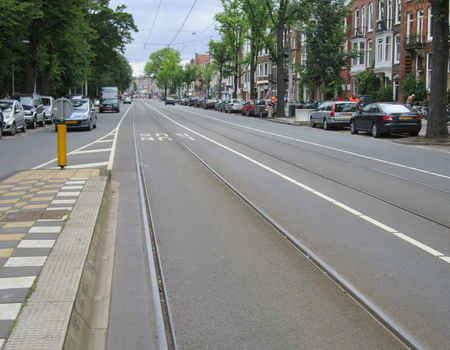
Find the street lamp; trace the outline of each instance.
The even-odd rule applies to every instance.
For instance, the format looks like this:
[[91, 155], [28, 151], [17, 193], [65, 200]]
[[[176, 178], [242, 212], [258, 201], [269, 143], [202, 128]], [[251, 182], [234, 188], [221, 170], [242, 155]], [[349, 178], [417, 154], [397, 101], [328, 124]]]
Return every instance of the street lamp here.
[[[12, 66], [12, 96], [15, 92], [15, 68], [13, 63]], [[29, 40], [22, 40], [22, 43], [29, 44]]]

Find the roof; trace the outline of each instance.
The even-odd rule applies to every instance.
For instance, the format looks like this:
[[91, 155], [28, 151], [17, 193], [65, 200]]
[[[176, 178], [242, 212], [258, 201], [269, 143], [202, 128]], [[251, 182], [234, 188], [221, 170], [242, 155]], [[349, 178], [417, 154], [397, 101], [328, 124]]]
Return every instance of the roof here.
[[194, 64], [197, 65], [203, 65], [210, 62], [210, 55], [208, 54], [197, 54], [196, 52], [195, 57]]

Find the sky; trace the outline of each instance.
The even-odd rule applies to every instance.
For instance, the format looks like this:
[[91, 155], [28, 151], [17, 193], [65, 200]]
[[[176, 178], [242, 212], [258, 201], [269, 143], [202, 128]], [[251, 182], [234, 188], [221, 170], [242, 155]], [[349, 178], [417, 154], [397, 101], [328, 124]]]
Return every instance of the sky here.
[[[220, 12], [222, 8], [219, 0], [110, 0], [110, 7], [115, 8], [119, 5], [125, 4], [128, 12], [132, 14], [139, 33], [133, 33], [134, 41], [126, 47], [125, 56], [131, 64], [135, 76], [141, 75], [150, 54], [165, 47], [172, 41], [171, 46], [181, 52], [181, 58], [183, 62], [188, 62], [194, 57], [195, 53], [206, 53], [210, 39], [216, 40], [220, 38], [216, 29], [218, 23], [214, 21], [215, 13]], [[183, 27], [177, 35], [191, 8], [193, 8]], [[158, 5], [161, 1], [160, 7], [157, 14]]]

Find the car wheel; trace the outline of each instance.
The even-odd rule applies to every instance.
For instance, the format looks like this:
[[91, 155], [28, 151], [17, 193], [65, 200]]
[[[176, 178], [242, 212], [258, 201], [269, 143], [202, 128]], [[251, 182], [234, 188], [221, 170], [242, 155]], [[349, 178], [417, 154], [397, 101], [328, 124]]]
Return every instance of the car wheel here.
[[104, 112], [103, 109], [99, 109], [99, 113], [103, 113]]
[[358, 134], [358, 130], [356, 129], [354, 121], [351, 121], [350, 126], [350, 130], [351, 134]]
[[58, 128], [56, 124], [55, 125], [55, 132], [57, 133], [58, 132]]
[[249, 117], [250, 115], [250, 111], [248, 110], [246, 110], [246, 116]]
[[96, 118], [95, 123], [93, 126], [94, 129], [98, 128], [97, 127], [97, 120]]
[[409, 133], [410, 135], [410, 136], [414, 137], [419, 135], [419, 133], [420, 132], [417, 131]]
[[0, 123], [0, 141], [2, 139], [3, 133], [3, 127]]
[[17, 132], [17, 127], [15, 123], [13, 123], [12, 128], [10, 132], [10, 135], [15, 135]]
[[314, 122], [312, 116], [310, 120], [310, 125], [312, 128], [316, 128], [317, 124]]
[[260, 118], [263, 118], [263, 114], [262, 110], [260, 110], [259, 115]]
[[381, 136], [378, 126], [376, 123], [373, 123], [371, 128], [372, 136], [375, 138], [380, 138]]
[[32, 129], [35, 129], [37, 126], [37, 122], [36, 117], [34, 117], [30, 125], [31, 130]]
[[22, 128], [21, 132], [22, 131], [24, 134], [27, 130], [27, 125], [25, 121], [24, 122]]
[[42, 119], [40, 123], [38, 124], [41, 126], [45, 126], [45, 118], [46, 117], [42, 116]]
[[330, 125], [328, 123], [326, 118], [324, 118], [323, 122], [323, 126], [324, 130], [330, 130]]

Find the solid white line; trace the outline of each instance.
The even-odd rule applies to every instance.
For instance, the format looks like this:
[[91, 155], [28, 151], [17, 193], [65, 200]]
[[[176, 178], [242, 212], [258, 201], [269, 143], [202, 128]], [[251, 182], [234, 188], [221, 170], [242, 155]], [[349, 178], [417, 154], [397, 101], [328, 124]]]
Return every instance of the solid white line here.
[[[88, 168], [92, 168], [104, 166], [108, 165], [108, 163], [106, 160], [105, 162], [89, 163], [74, 165], [67, 166], [64, 168], [69, 169], [77, 169]], [[50, 169], [60, 169], [57, 167], [53, 167]]]
[[224, 149], [225, 149], [238, 156], [245, 159], [254, 164], [310, 192], [340, 207], [374, 225], [388, 232], [393, 234], [407, 242], [435, 256], [442, 256], [445, 255], [424, 244], [417, 241], [410, 237], [398, 232], [398, 231], [382, 223], [351, 208], [320, 192], [315, 190], [310, 187], [275, 170], [237, 151], [214, 140], [187, 127], [179, 123], [158, 110], [152, 106], [147, 104], [152, 109], [173, 123]]
[[118, 136], [120, 127], [124, 119], [127, 115], [130, 110], [131, 110], [133, 104], [133, 102], [125, 113], [123, 117], [120, 121], [118, 125], [114, 131], [114, 139], [112, 147], [112, 152], [111, 150], [110, 156], [107, 167], [107, 170], [112, 170], [113, 166], [115, 153], [117, 141]]
[[[72, 151], [66, 155], [70, 155], [74, 153], [82, 150], [100, 141], [101, 141], [107, 137], [112, 135], [112, 134], [121, 124], [123, 120], [128, 113], [128, 112], [131, 108], [131, 104], [130, 107], [124, 115], [119, 122], [117, 127], [109, 133], [90, 143]], [[31, 169], [35, 170], [46, 166], [58, 160], [58, 158], [56, 158], [44, 163], [39, 165]]]
[[0, 320], [15, 320], [17, 317], [20, 311], [21, 307], [21, 303], [3, 303], [5, 304], [0, 304]]
[[441, 259], [449, 263], [450, 263], [450, 257], [445, 257], [447, 256], [443, 257], [440, 257], [440, 259]]
[[96, 143], [107, 143], [115, 141], [113, 139], [111, 140], [104, 140], [96, 141]]
[[396, 163], [373, 157], [372, 157], [341, 149], [312, 142], [303, 140], [274, 133], [246, 126], [231, 122], [226, 121], [216, 118], [204, 115], [199, 113], [193, 112], [188, 109], [182, 109], [176, 106], [176, 109], [181, 110], [187, 111], [188, 113], [195, 114], [201, 116], [205, 118], [212, 119], [224, 123], [250, 130], [274, 136], [290, 140], [307, 144], [343, 153], [350, 155], [359, 157], [399, 167], [443, 178], [450, 179], [450, 176], [432, 172], [425, 170], [408, 166], [402, 164]]
[[100, 149], [90, 150], [82, 151], [72, 152], [71, 155], [85, 154], [92, 153], [109, 152], [112, 150], [111, 148], [109, 149]]

